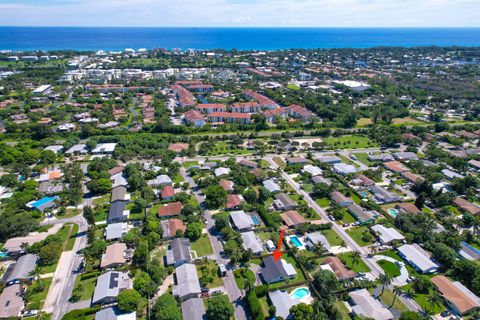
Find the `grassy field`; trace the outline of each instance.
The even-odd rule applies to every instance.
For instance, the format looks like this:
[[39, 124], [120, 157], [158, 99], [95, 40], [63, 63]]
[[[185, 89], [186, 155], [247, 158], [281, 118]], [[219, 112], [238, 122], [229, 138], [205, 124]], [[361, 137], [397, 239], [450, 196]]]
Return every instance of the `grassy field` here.
[[234, 271], [235, 282], [239, 288], [240, 289], [245, 289], [245, 283], [248, 282], [252, 283], [252, 286], [255, 282], [255, 274], [250, 269], [246, 268], [241, 268]]
[[180, 173], [176, 173], [178, 174], [174, 175], [172, 179], [173, 183], [181, 183], [185, 181]]
[[191, 168], [190, 167], [199, 165], [199, 162], [197, 161], [188, 161], [183, 163], [183, 167], [187, 168]]
[[361, 118], [357, 120], [357, 125], [355, 126], [360, 127], [364, 127], [372, 124], [373, 123], [371, 118]]
[[[428, 301], [428, 297], [434, 293], [433, 289], [431, 288], [428, 294], [426, 294], [416, 293], [413, 297], [414, 300], [425, 310], [430, 314], [437, 314], [442, 312], [445, 310], [445, 306], [442, 304], [443, 305], [438, 305], [432, 306]], [[408, 284], [402, 287], [405, 291], [410, 288], [413, 289], [411, 283]]]
[[326, 237], [328, 241], [331, 246], [339, 246], [342, 244], [342, 240], [338, 234], [333, 230], [329, 229], [331, 230], [322, 230], [321, 233]]
[[399, 276], [401, 273], [399, 267], [395, 264], [389, 261], [385, 260], [379, 260], [378, 263], [382, 268], [385, 272], [386, 274], [392, 278]]
[[[26, 310], [41, 310], [48, 293], [49, 288], [51, 284], [53, 278], [44, 278], [46, 279], [41, 279], [41, 283], [44, 288], [39, 287], [40, 285], [37, 281], [27, 288], [27, 299], [28, 303], [26, 305]], [[36, 289], [40, 290], [39, 292], [33, 293]]]
[[[391, 306], [394, 298], [394, 294], [391, 290], [385, 289], [384, 293], [380, 296], [380, 300], [388, 307]], [[398, 310], [402, 312], [407, 311], [409, 310], [397, 296], [393, 305], [393, 308]]]
[[216, 142], [212, 150], [208, 151], [207, 156], [212, 156], [228, 154], [241, 155], [246, 154], [250, 154], [251, 152], [252, 151], [246, 149], [238, 148], [235, 146], [224, 141], [220, 141], [222, 142]]
[[65, 214], [63, 215], [56, 215], [57, 219], [65, 219], [70, 218], [76, 216], [82, 212], [80, 209], [66, 209]]
[[351, 224], [355, 222], [356, 222], [356, 220], [349, 212], [344, 209], [341, 210], [344, 210], [344, 214], [341, 222], [343, 223], [347, 223]]
[[320, 199], [316, 199], [315, 201], [320, 207], [324, 208], [329, 206], [331, 202], [331, 200], [327, 198], [318, 198]]
[[395, 125], [410, 125], [418, 124], [422, 124], [426, 123], [415, 119], [411, 117], [406, 117], [404, 118], [396, 118], [392, 120], [392, 124]]
[[343, 301], [337, 301], [335, 304], [336, 309], [339, 311], [340, 318], [338, 319], [343, 320], [351, 320], [351, 317], [349, 316], [349, 312]]
[[218, 275], [218, 267], [215, 261], [211, 260], [206, 264], [205, 264], [197, 266], [197, 270], [198, 274], [201, 284], [209, 288], [215, 288], [223, 285], [223, 280]]
[[297, 85], [291, 83], [290, 82], [287, 86], [288, 89], [295, 90], [300, 90], [300, 87]]
[[81, 276], [76, 277], [75, 285], [73, 291], [74, 293], [78, 293], [80, 299], [78, 300], [87, 300], [91, 298], [93, 294], [95, 287], [97, 279], [95, 276], [91, 278], [83, 280], [81, 280]]
[[372, 164], [374, 163], [367, 159], [369, 155], [366, 153], [355, 153], [356, 158], [361, 162], [366, 165], [369, 166], [374, 165]]
[[213, 254], [213, 249], [209, 239], [207, 235], [203, 234], [197, 241], [191, 243], [191, 245], [192, 251], [196, 251], [197, 257], [201, 257], [206, 256]]
[[329, 147], [333, 149], [341, 148], [352, 149], [362, 148], [377, 147], [378, 145], [367, 137], [358, 135], [350, 135], [352, 136], [331, 137], [325, 138], [324, 141], [327, 145]]
[[348, 253], [344, 253], [337, 255], [340, 259], [345, 265], [348, 268], [355, 272], [368, 272], [370, 271], [369, 267], [365, 264], [361, 258], [359, 258], [354, 264], [353, 257], [353, 252], [346, 252]]
[[95, 199], [93, 199], [93, 204], [96, 206], [100, 206], [105, 203], [109, 203], [111, 195], [110, 193], [103, 195]]
[[65, 245], [65, 251], [69, 251], [73, 249], [74, 245], [78, 232], [79, 227], [78, 226], [77, 224], [73, 224], [73, 225], [71, 228], [70, 234]]
[[368, 228], [363, 226], [359, 227], [355, 227], [348, 230], [347, 231], [348, 234], [361, 246], [366, 246], [372, 243], [371, 241], [369, 242], [367, 242], [362, 239], [365, 232], [369, 232]]

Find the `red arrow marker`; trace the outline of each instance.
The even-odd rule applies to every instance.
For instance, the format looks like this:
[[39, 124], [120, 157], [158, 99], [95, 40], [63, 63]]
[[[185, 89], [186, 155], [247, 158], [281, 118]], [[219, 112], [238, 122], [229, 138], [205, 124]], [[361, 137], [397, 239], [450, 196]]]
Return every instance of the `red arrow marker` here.
[[282, 227], [280, 234], [279, 240], [278, 242], [278, 246], [277, 250], [273, 252], [274, 261], [276, 262], [277, 261], [282, 257], [281, 247], [283, 239], [284, 234], [284, 230]]

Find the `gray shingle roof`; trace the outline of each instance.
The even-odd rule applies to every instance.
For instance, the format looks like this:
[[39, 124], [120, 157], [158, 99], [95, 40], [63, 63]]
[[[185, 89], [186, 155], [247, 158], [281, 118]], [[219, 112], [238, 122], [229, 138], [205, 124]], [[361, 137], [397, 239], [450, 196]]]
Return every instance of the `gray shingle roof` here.
[[34, 254], [27, 254], [20, 257], [17, 261], [13, 267], [12, 271], [7, 271], [5, 281], [6, 283], [17, 280], [30, 279], [34, 276], [30, 275], [35, 268], [37, 260], [38, 260], [38, 256]]
[[122, 290], [130, 288], [132, 284], [127, 272], [111, 271], [103, 274], [98, 277], [92, 301], [92, 303], [97, 303], [106, 298], [115, 298]]
[[204, 320], [206, 316], [205, 306], [204, 308], [203, 300], [199, 298], [191, 298], [181, 303], [181, 307], [183, 319], [186, 320]]
[[190, 240], [186, 238], [176, 238], [170, 241], [170, 248], [167, 252], [167, 265], [171, 265], [178, 261], [184, 260], [189, 261], [191, 260], [190, 247], [191, 249]]
[[173, 288], [173, 294], [181, 298], [185, 297], [192, 294], [200, 294], [201, 290], [199, 282], [195, 265], [186, 263], [176, 268], [175, 271], [177, 280], [177, 284]]

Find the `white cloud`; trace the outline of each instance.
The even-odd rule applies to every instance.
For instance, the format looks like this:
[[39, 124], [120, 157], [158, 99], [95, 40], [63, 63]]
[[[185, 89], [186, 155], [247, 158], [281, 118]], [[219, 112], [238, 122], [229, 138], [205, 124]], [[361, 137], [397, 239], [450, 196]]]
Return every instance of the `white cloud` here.
[[115, 26], [233, 26], [258, 26], [281, 27], [291, 26], [298, 27], [376, 27], [429, 26], [479, 26], [480, 16], [479, 0], [321, 0], [181, 0], [177, 1], [165, 0], [38, 0], [25, 0], [21, 1], [6, 0], [0, 7], [0, 19], [2, 25], [44, 25]]

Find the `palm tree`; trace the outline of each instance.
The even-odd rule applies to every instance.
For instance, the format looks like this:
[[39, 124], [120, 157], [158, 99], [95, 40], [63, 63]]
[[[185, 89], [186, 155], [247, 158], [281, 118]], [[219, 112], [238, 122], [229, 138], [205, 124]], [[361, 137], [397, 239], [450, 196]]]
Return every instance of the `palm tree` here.
[[356, 251], [352, 252], [351, 256], [352, 260], [352, 264], [355, 265], [358, 263], [361, 257], [361, 253], [359, 251]]
[[380, 275], [379, 279], [382, 285], [382, 290], [380, 295], [379, 296], [383, 295], [385, 287], [388, 285], [390, 285], [392, 280], [390, 276], [387, 274], [384, 274]]
[[393, 290], [394, 296], [394, 297], [390, 306], [389, 305], [389, 309], [393, 306], [398, 295], [401, 295], [403, 292], [402, 288], [398, 287], [399, 286], [394, 286]]
[[410, 287], [408, 287], [408, 288], [404, 290], [404, 295], [409, 299], [413, 299], [416, 295], [416, 293], [414, 289]]
[[428, 296], [427, 300], [430, 305], [429, 312], [430, 313], [432, 312], [435, 307], [440, 305], [442, 300], [441, 296], [436, 292], [432, 293], [434, 294]]
[[340, 244], [340, 247], [346, 249], [347, 247], [346, 243], [343, 239]]
[[44, 288], [43, 283], [43, 282], [40, 276], [41, 270], [40, 266], [36, 265], [34, 270], [33, 273], [34, 276], [37, 281], [39, 288], [43, 291]]

